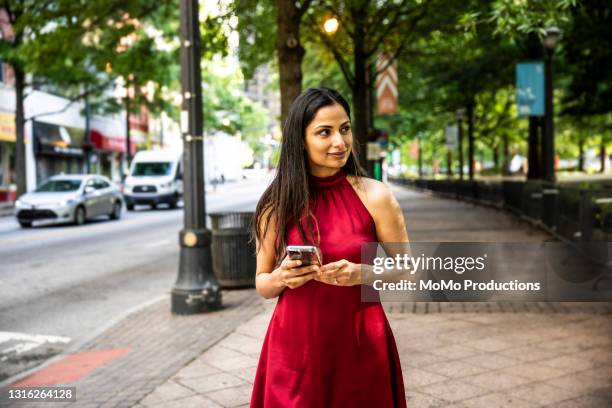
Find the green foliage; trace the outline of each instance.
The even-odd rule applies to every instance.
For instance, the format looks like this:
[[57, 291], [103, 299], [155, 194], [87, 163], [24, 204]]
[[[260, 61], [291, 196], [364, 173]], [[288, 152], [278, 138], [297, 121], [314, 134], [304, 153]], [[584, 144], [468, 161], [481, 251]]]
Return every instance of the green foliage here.
[[274, 59], [276, 39], [276, 6], [274, 0], [238, 0], [233, 3], [233, 12], [238, 18], [237, 30], [239, 34], [239, 57], [241, 65], [245, 78], [251, 79], [257, 67], [269, 62]]
[[[444, 127], [456, 121], [455, 110], [474, 106], [474, 125], [476, 157], [492, 160], [492, 149], [500, 149], [504, 139], [508, 139], [510, 152], [526, 156], [528, 120], [517, 115], [515, 95], [515, 67], [517, 62], [542, 58], [542, 41], [547, 27], [558, 26], [564, 34], [554, 52], [556, 132], [556, 152], [563, 158], [577, 158], [579, 142], [593, 149], [612, 140], [612, 72], [609, 68], [612, 63], [612, 10], [606, 0], [469, 0], [465, 2], [434, 0], [396, 2], [366, 2], [355, 0], [333, 0], [326, 2], [313, 2], [302, 20], [301, 39], [307, 50], [303, 64], [304, 87], [324, 85], [337, 88], [350, 98], [351, 82], [354, 72], [354, 32], [363, 28], [367, 34], [362, 40], [369, 64], [380, 51], [401, 52], [398, 62], [399, 92], [399, 112], [393, 115], [375, 117], [375, 127], [389, 130], [391, 148], [400, 148], [403, 160], [407, 160], [409, 145], [420, 132], [426, 164], [437, 158], [442, 164], [445, 160]], [[274, 55], [276, 20], [274, 1], [243, 0], [236, 3], [240, 12], [241, 62], [248, 72], [261, 63], [272, 60]], [[340, 21], [339, 29], [332, 37], [322, 33], [323, 21], [332, 16]], [[463, 153], [467, 156], [466, 136]], [[468, 132], [464, 122], [464, 136]]]
[[571, 75], [571, 81], [564, 99], [564, 113], [577, 117], [581, 115], [596, 115], [612, 111], [612, 72], [609, 68], [612, 64], [612, 9], [609, 1], [601, 0], [584, 0], [571, 9], [572, 20], [565, 35], [568, 39], [565, 43], [564, 47], [566, 59]]
[[257, 154], [261, 148], [259, 139], [266, 134], [268, 113], [260, 104], [253, 102], [247, 98], [241, 88], [244, 80], [238, 67], [232, 67], [230, 60], [216, 57], [211, 61], [205, 61], [202, 68], [203, 90], [206, 96], [204, 104], [204, 128], [207, 133], [223, 132], [232, 135], [240, 135]]
[[[18, 69], [33, 75], [37, 83], [48, 83], [62, 89], [64, 96], [73, 99], [80, 99], [86, 94], [93, 98], [94, 109], [101, 106], [109, 92], [117, 75], [140, 71], [138, 77], [131, 82], [138, 89], [149, 81], [161, 81], [169, 76], [164, 72], [169, 65], [169, 57], [157, 50], [153, 41], [142, 28], [141, 24], [170, 3], [164, 0], [154, 2], [149, 0], [117, 2], [93, 1], [67, 1], [45, 2], [22, 0], [8, 0], [0, 5], [10, 13], [15, 37], [11, 42], [5, 41], [0, 49], [0, 57]], [[129, 37], [136, 41], [122, 54], [116, 51], [122, 40]], [[114, 74], [108, 75], [104, 70], [112, 65]], [[106, 108], [113, 109], [112, 102]]]
[[551, 26], [565, 27], [570, 21], [569, 9], [577, 4], [577, 0], [497, 0], [492, 3], [492, 8], [490, 12], [481, 14], [485, 22], [491, 22], [494, 24], [496, 33], [512, 37], [514, 39], [520, 39], [526, 35], [532, 33], [536, 33], [542, 37], [545, 35], [545, 28]]
[[[169, 94], [180, 89], [179, 42], [179, 8], [174, 0], [61, 0], [50, 2], [27, 0], [4, 0], [0, 6], [10, 13], [15, 37], [13, 41], [0, 41], [0, 58], [36, 78], [37, 82], [49, 83], [60, 89], [65, 96], [74, 100], [89, 96], [93, 112], [115, 111], [121, 108], [112, 91], [118, 78], [132, 88], [132, 107], [146, 106], [155, 113], [164, 110], [176, 117]], [[227, 40], [222, 26], [225, 22], [219, 17], [207, 16], [202, 23], [203, 56], [208, 58], [217, 53], [224, 53], [227, 48]]]
[[324, 86], [338, 90], [351, 104], [352, 100], [352, 95], [349, 87], [342, 75], [340, 68], [335, 62], [333, 55], [327, 49], [311, 45], [304, 58], [303, 65], [303, 74], [304, 72], [303, 84], [304, 88], [317, 87]]

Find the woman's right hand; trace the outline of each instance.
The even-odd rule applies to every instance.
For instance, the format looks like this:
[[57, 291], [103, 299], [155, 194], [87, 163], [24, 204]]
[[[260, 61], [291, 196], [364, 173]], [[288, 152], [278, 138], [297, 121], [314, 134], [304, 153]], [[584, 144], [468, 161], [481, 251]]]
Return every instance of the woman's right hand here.
[[291, 260], [286, 256], [279, 267], [272, 273], [276, 274], [277, 279], [283, 287], [288, 287], [292, 289], [298, 288], [316, 277], [319, 271], [319, 266], [317, 265], [300, 266], [302, 262], [301, 260]]

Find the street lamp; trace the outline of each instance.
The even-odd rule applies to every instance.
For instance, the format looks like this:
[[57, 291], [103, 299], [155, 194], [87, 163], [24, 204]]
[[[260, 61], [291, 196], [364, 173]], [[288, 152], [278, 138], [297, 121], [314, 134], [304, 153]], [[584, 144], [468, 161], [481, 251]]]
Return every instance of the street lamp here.
[[180, 34], [181, 84], [182, 96], [181, 131], [184, 143], [184, 225], [179, 234], [180, 252], [178, 276], [171, 292], [171, 309], [172, 313], [185, 315], [213, 311], [221, 308], [221, 291], [213, 273], [211, 247], [211, 232], [206, 227], [205, 193], [204, 189], [203, 112], [200, 63], [201, 59], [198, 0], [180, 0], [180, 17], [181, 25]]
[[543, 169], [542, 176], [544, 180], [553, 182], [555, 181], [554, 166], [554, 122], [553, 99], [553, 82], [552, 59], [554, 49], [558, 43], [561, 36], [561, 30], [557, 27], [547, 27], [546, 34], [543, 40], [543, 44], [545, 51], [545, 107], [544, 130], [542, 141], [542, 159]]
[[561, 37], [562, 32], [558, 27], [554, 26], [546, 28], [546, 34], [543, 40], [544, 47], [549, 50], [553, 50], [556, 46], [558, 42]]
[[458, 131], [458, 145], [459, 167], [459, 176], [462, 181], [463, 179], [463, 165], [464, 167], [463, 154], [462, 146], [463, 144], [463, 138], [462, 121], [465, 115], [465, 109], [461, 108], [456, 110], [455, 114], [456, 114], [457, 123]]
[[326, 34], [330, 35], [334, 35], [337, 31], [339, 27], [339, 21], [334, 17], [330, 18], [328, 18], [324, 23], [323, 27]]

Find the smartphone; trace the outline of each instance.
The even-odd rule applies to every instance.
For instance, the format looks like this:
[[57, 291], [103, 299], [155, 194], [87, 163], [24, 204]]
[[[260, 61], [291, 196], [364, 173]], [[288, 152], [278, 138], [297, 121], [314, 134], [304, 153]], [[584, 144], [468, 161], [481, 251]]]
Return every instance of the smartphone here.
[[320, 250], [315, 246], [287, 246], [286, 251], [289, 258], [293, 260], [302, 260], [302, 266], [313, 265], [322, 265]]

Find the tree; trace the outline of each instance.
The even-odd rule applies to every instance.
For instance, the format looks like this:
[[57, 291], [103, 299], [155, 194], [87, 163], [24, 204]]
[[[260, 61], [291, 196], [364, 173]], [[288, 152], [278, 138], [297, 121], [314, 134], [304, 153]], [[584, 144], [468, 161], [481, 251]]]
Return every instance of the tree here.
[[[365, 146], [368, 141], [373, 124], [372, 87], [379, 72], [372, 66], [379, 54], [384, 52], [390, 55], [389, 63], [393, 62], [407, 50], [415, 37], [429, 29], [423, 22], [431, 10], [432, 0], [378, 3], [359, 0], [325, 2], [311, 8], [307, 15], [308, 27], [308, 40], [314, 44], [327, 48], [336, 61], [352, 94], [354, 124], [353, 133], [360, 147], [360, 163], [367, 163]], [[331, 37], [322, 28], [324, 21], [332, 16], [339, 21], [340, 29]]]
[[[43, 2], [32, 0], [2, 0], [0, 4], [12, 29], [12, 35], [0, 43], [0, 58], [10, 64], [15, 74], [16, 116], [16, 154], [17, 196], [26, 191], [24, 128], [27, 119], [24, 110], [24, 102], [27, 87], [44, 83], [50, 83], [62, 88], [70, 101], [76, 101], [88, 96], [103, 96], [118, 75], [124, 75], [137, 90], [149, 82], [153, 82], [158, 89], [171, 78], [172, 52], [161, 52], [143, 24], [147, 18], [172, 16], [173, 7], [171, 0], [89, 1], [71, 1]], [[150, 93], [145, 100], [143, 92], [137, 92], [138, 101], [154, 107], [162, 104], [161, 91], [152, 99]], [[112, 98], [106, 98], [106, 108], [118, 107]], [[126, 38], [132, 41], [131, 47], [125, 46]], [[122, 46], [126, 49], [121, 53], [116, 51]]]
[[[577, 0], [530, 0], [519, 2], [508, 0], [496, 0], [492, 5], [492, 10], [489, 14], [495, 26], [495, 32], [510, 38], [522, 49], [523, 58], [531, 60], [541, 60], [545, 57], [541, 39], [546, 35], [546, 27], [559, 26], [564, 29], [571, 20], [569, 8], [575, 6]], [[542, 119], [538, 117], [529, 117], [528, 152], [529, 171], [527, 177], [531, 179], [541, 178], [542, 158], [540, 150], [540, 135], [543, 129]]]
[[[265, 62], [269, 61], [273, 54], [271, 45], [271, 41], [276, 40], [274, 51], [278, 59], [278, 64], [281, 100], [281, 124], [283, 124], [293, 101], [300, 93], [302, 88], [302, 62], [306, 51], [301, 40], [301, 30], [302, 18], [310, 6], [311, 0], [294, 1], [290, 0], [265, 0], [261, 2], [254, 0], [242, 0], [236, 2], [235, 11], [239, 21], [238, 26], [240, 37], [240, 54], [246, 77], [250, 78], [254, 72], [255, 68]], [[270, 20], [273, 15], [276, 19], [276, 25], [270, 24]]]
[[571, 81], [564, 99], [564, 107], [563, 114], [576, 115], [603, 114], [612, 111], [612, 72], [608, 68], [612, 63], [612, 13], [609, 2], [598, 0], [583, 0], [577, 5], [571, 8], [572, 21], [563, 37], [568, 39], [565, 45], [565, 58], [570, 67]]

